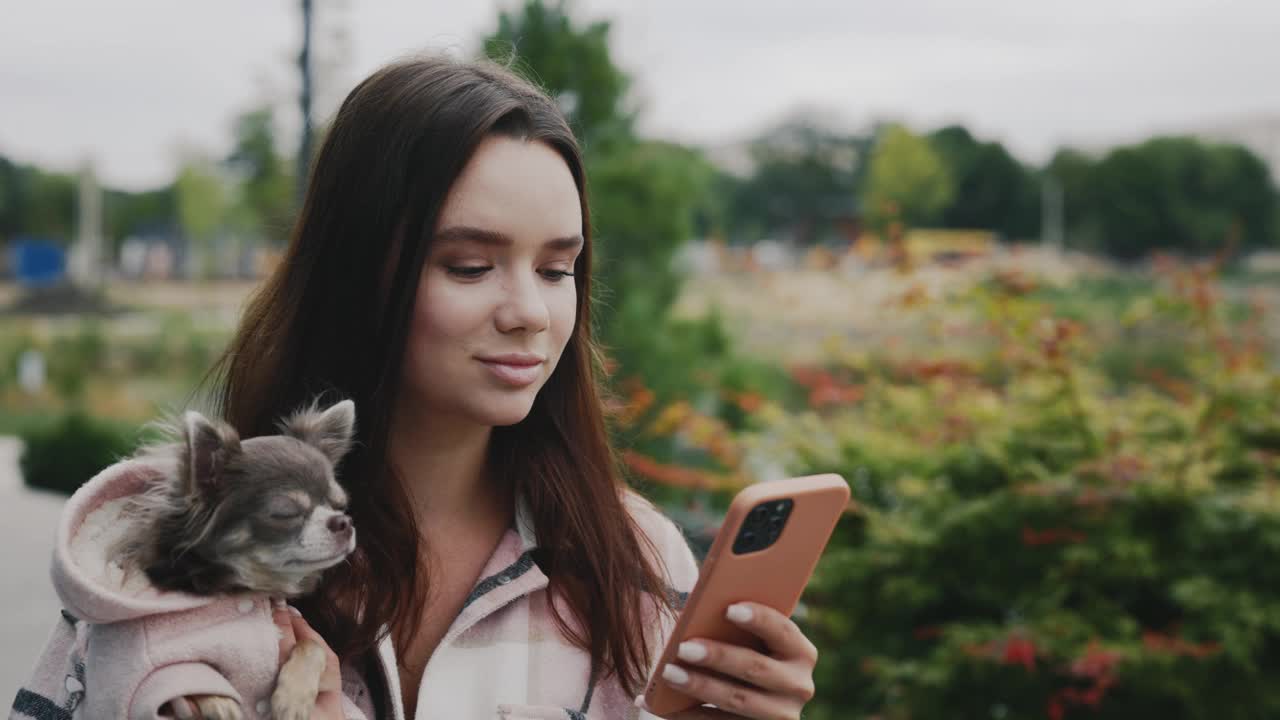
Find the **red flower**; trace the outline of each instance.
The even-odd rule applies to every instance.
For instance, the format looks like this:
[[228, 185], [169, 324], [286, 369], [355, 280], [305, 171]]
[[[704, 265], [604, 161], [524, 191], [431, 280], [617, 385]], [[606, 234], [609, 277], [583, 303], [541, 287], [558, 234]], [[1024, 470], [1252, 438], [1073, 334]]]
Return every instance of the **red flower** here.
[[1147, 649], [1153, 652], [1202, 659], [1216, 654], [1221, 651], [1221, 644], [1216, 642], [1192, 643], [1177, 637], [1154, 631], [1144, 631], [1143, 636], [1143, 642]]
[[1062, 543], [1077, 543], [1082, 542], [1087, 538], [1084, 534], [1078, 531], [1060, 528], [1049, 528], [1039, 532], [1025, 525], [1022, 529], [1021, 538], [1022, 543], [1027, 546], [1035, 546]]
[[914, 629], [913, 633], [915, 638], [922, 640], [934, 639], [940, 636], [942, 632], [942, 628], [933, 624], [928, 626], [920, 626]]
[[1095, 640], [1090, 642], [1082, 656], [1074, 661], [1071, 666], [1072, 674], [1083, 677], [1098, 679], [1109, 677], [1121, 658], [1120, 653], [1102, 648]]
[[1030, 639], [1018, 636], [1012, 636], [1006, 640], [1002, 662], [1007, 665], [1019, 664], [1032, 673], [1035, 669], [1036, 647]]

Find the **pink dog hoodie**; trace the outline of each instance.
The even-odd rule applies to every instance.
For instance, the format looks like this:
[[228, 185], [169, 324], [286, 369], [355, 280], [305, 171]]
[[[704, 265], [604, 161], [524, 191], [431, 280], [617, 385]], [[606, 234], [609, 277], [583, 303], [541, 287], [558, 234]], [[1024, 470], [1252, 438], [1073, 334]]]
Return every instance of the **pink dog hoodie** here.
[[109, 467], [80, 488], [66, 504], [58, 527], [52, 567], [52, 580], [65, 609], [31, 683], [19, 693], [13, 716], [154, 719], [166, 702], [177, 697], [204, 694], [225, 695], [239, 702], [245, 718], [268, 718], [278, 665], [278, 632], [272, 620], [271, 599], [259, 594], [208, 597], [156, 590], [139, 569], [126, 572], [107, 552], [129, 520], [124, 512], [129, 499], [166, 469], [157, 460], [130, 460]]

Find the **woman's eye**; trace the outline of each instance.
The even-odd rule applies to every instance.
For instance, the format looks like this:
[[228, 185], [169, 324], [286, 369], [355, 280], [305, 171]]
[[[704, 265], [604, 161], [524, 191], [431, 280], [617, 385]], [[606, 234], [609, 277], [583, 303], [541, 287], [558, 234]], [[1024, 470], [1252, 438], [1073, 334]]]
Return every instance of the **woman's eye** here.
[[558, 282], [567, 277], [573, 277], [574, 273], [562, 270], [550, 270], [541, 270], [541, 274], [547, 279], [553, 282]]
[[447, 266], [447, 271], [452, 275], [459, 277], [471, 279], [478, 278], [493, 268], [490, 266]]

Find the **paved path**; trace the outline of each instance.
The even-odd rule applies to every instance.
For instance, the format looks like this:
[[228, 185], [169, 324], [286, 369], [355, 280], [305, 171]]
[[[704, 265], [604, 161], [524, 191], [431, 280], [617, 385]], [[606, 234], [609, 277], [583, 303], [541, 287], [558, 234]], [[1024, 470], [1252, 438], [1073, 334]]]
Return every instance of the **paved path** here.
[[0, 437], [0, 556], [3, 560], [3, 578], [0, 582], [0, 714], [6, 714], [19, 686], [26, 680], [58, 615], [59, 603], [50, 583], [48, 570], [56, 522], [63, 504], [62, 496], [29, 490], [22, 484], [18, 469], [20, 443], [12, 437]]

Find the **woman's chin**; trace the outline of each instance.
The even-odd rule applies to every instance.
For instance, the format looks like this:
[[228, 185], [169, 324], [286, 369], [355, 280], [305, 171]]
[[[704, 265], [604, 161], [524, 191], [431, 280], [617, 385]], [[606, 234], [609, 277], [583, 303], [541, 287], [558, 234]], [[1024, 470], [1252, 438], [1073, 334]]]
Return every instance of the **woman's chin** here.
[[483, 408], [478, 408], [477, 417], [484, 425], [498, 427], [514, 425], [524, 420], [529, 414], [533, 406], [532, 398], [526, 400], [522, 398], [510, 398], [500, 402], [490, 404]]
[[504, 416], [491, 424], [495, 427], [504, 427], [516, 425], [528, 417], [528, 411], [524, 412], [525, 413], [512, 414]]

